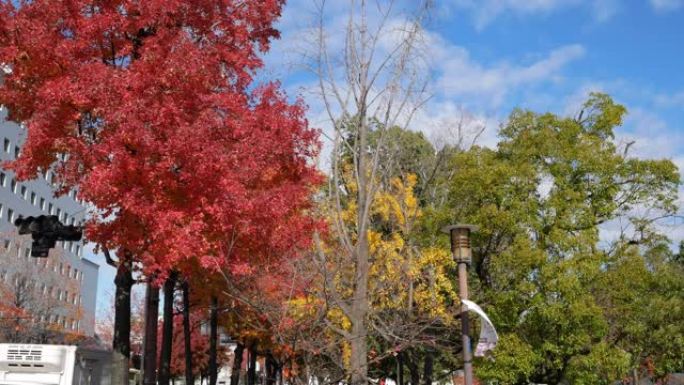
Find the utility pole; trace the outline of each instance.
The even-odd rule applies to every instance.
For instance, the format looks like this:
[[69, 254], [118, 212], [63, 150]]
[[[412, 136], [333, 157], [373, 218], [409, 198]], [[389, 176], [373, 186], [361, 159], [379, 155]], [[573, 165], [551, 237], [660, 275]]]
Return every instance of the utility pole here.
[[[457, 224], [445, 227], [441, 230], [450, 235], [451, 247], [452, 255], [458, 266], [458, 273], [459, 295], [461, 300], [468, 299], [468, 286], [467, 281], [468, 267], [472, 260], [472, 253], [470, 241], [470, 233], [476, 231], [477, 227], [473, 225], [463, 224]], [[472, 353], [468, 312], [466, 306], [461, 304], [461, 324], [463, 364], [465, 385], [473, 385]]]

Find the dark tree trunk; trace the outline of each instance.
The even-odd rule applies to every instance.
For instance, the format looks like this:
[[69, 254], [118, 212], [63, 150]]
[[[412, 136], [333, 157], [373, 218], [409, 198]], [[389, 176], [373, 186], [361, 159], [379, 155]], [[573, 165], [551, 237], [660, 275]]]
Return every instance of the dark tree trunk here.
[[257, 350], [257, 344], [255, 340], [251, 345], [249, 349], [249, 364], [247, 377], [247, 385], [256, 385], [256, 372]]
[[407, 354], [405, 357], [406, 364], [408, 368], [410, 376], [410, 381], [411, 385], [420, 385], [420, 375], [417, 360], [415, 360], [415, 354], [411, 355]]
[[397, 385], [404, 385], [404, 380], [403, 376], [404, 366], [403, 358], [404, 354], [400, 351], [397, 356]]
[[244, 345], [240, 343], [237, 343], [234, 353], [234, 359], [231, 374], [231, 380], [230, 385], [239, 385], [239, 381], [241, 372], [242, 363], [243, 361]]
[[157, 339], [159, 295], [159, 288], [155, 286], [152, 282], [148, 282], [146, 292], [145, 315], [145, 334], [143, 360], [143, 373], [144, 377], [143, 382], [144, 385], [156, 385], [157, 355]]
[[425, 357], [424, 368], [423, 373], [424, 385], [432, 385], [433, 377], [433, 352], [429, 351], [427, 351]]
[[210, 321], [210, 342], [208, 370], [209, 370], [209, 385], [217, 385], [217, 376], [218, 372], [217, 361], [218, 320], [218, 304], [217, 299], [215, 296], [211, 298]]
[[173, 336], [173, 315], [174, 295], [177, 276], [177, 272], [171, 272], [164, 284], [164, 297], [163, 320], [162, 340], [161, 349], [159, 369], [158, 382], [159, 385], [169, 385], [170, 379], [170, 367], [172, 354]]
[[276, 379], [276, 366], [275, 361], [271, 353], [267, 353], [265, 361], [265, 375], [266, 373], [265, 385], [275, 385]]
[[117, 269], [116, 277], [114, 281], [116, 286], [115, 295], [115, 317], [113, 343], [112, 384], [125, 383], [128, 381], [128, 371], [130, 355], [131, 303], [131, 291], [134, 281], [132, 276], [130, 256], [125, 255], [120, 259]]
[[182, 285], [183, 305], [183, 326], [184, 336], [185, 358], [185, 372], [186, 384], [190, 385], [194, 384], [194, 380], [192, 362], [191, 330], [190, 329], [190, 315], [189, 292], [189, 286], [187, 280], [184, 280]]

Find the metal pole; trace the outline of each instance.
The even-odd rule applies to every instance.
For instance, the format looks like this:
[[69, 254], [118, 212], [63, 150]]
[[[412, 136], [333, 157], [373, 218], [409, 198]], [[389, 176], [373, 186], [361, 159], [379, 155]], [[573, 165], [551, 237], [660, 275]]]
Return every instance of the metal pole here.
[[[470, 233], [477, 230], [476, 226], [464, 224], [458, 224], [445, 227], [441, 230], [450, 235], [451, 249], [454, 260], [457, 261], [458, 271], [459, 296], [462, 301], [468, 299], [468, 286], [467, 282], [468, 266], [472, 260], [472, 253], [470, 241]], [[469, 316], [465, 305], [461, 304], [461, 323], [462, 345], [463, 366], [465, 385], [473, 385], [473, 380], [472, 356], [469, 321]]]
[[[472, 357], [469, 321], [469, 316], [466, 308], [463, 303], [461, 306], [461, 317], [462, 351], [464, 366], [464, 373], [465, 385], [473, 385], [473, 378]], [[460, 299], [468, 299], [467, 272], [467, 263], [463, 262], [458, 262], [459, 295]]]

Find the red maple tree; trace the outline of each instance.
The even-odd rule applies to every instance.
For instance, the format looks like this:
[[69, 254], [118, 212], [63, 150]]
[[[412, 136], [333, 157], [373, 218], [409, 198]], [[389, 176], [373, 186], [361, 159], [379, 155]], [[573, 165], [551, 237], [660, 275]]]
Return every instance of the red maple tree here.
[[[302, 102], [290, 102], [276, 83], [253, 85], [254, 72], [262, 65], [259, 55], [279, 33], [271, 26], [280, 13], [284, 0], [243, 1], [239, 0], [63, 0], [3, 1], [0, 5], [0, 58], [5, 74], [0, 89], [0, 103], [8, 108], [8, 118], [24, 124], [28, 135], [20, 157], [9, 165], [21, 179], [30, 179], [52, 168], [61, 194], [73, 190], [94, 208], [86, 229], [88, 238], [124, 257], [127, 269], [137, 265], [161, 281], [173, 269], [180, 269], [188, 263], [211, 269], [226, 269], [232, 274], [246, 274], [297, 247], [306, 247], [316, 222], [308, 214], [312, 187], [321, 180], [311, 160], [318, 152], [317, 131], [308, 127]], [[121, 279], [122, 285], [131, 284], [131, 280]]]
[[[202, 324], [206, 324], [206, 315], [202, 312], [196, 312], [191, 314], [191, 324], [192, 366], [193, 375], [197, 378], [207, 373], [209, 358], [209, 337], [207, 333], [202, 333]], [[183, 326], [182, 328], [183, 319], [181, 314], [178, 314], [173, 317], [174, 329], [172, 342], [173, 348], [170, 369], [171, 378], [177, 378], [182, 377], [185, 373], [185, 359]], [[219, 366], [223, 366], [227, 364], [229, 357], [225, 346], [221, 344], [219, 354], [217, 355]], [[161, 336], [163, 323], [159, 323], [158, 335]], [[159, 338], [157, 351], [161, 353], [161, 338]]]

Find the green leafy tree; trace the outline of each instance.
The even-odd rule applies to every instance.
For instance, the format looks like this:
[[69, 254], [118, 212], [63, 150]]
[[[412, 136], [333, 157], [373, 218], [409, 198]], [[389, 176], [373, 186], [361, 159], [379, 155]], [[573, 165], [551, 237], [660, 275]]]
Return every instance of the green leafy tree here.
[[[449, 166], [456, 172], [448, 180], [449, 198], [445, 207], [437, 209], [425, 228], [436, 227], [456, 218], [482, 226], [474, 240], [476, 245], [471, 272], [474, 298], [485, 306], [501, 334], [502, 341], [492, 360], [482, 360], [477, 366], [477, 376], [501, 384], [549, 383], [608, 384], [624, 377], [630, 369], [651, 358], [655, 364], [654, 376], [681, 369], [682, 300], [680, 283], [684, 276], [673, 264], [676, 257], [664, 251], [652, 219], [634, 217], [635, 208], [645, 208], [661, 217], [675, 213], [679, 173], [671, 161], [638, 159], [630, 156], [615, 142], [614, 129], [621, 125], [626, 109], [604, 94], [591, 94], [578, 117], [565, 117], [520, 110], [514, 111], [500, 132], [501, 139], [496, 149], [475, 148], [455, 154]], [[618, 218], [629, 220], [636, 231], [634, 237], [625, 234], [610, 247], [600, 247], [599, 226]], [[657, 342], [667, 344], [667, 353], [657, 352], [646, 337], [647, 332], [658, 334], [661, 329], [663, 334]]]

